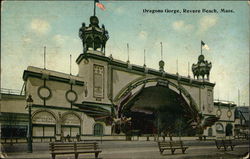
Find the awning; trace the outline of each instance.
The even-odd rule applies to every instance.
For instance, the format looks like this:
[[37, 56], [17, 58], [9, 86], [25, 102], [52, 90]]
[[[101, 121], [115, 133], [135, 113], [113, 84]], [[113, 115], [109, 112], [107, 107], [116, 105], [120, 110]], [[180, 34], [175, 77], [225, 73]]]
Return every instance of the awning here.
[[210, 117], [206, 117], [204, 120], [203, 124], [202, 125], [204, 128], [209, 127], [215, 124], [215, 121], [216, 123], [219, 119], [219, 117], [213, 116], [208, 116]]
[[83, 104], [72, 104], [77, 107], [78, 107], [80, 111], [85, 113], [87, 115], [94, 118], [104, 117], [109, 116], [111, 115], [109, 110], [105, 109], [100, 106], [96, 106], [92, 105], [91, 106], [81, 103]]

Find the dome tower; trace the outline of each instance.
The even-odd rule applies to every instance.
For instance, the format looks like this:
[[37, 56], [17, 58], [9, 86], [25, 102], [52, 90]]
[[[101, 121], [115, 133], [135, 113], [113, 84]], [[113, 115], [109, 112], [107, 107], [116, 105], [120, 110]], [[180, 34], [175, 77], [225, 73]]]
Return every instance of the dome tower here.
[[85, 53], [89, 51], [89, 50], [100, 51], [104, 56], [105, 52], [105, 49], [106, 43], [109, 38], [108, 32], [103, 24], [101, 28], [99, 26], [99, 22], [98, 17], [94, 16], [91, 16], [90, 18], [90, 22], [89, 26], [86, 26], [85, 23], [82, 23], [82, 25], [80, 29], [79, 30], [79, 36], [82, 41], [83, 49], [83, 53]]

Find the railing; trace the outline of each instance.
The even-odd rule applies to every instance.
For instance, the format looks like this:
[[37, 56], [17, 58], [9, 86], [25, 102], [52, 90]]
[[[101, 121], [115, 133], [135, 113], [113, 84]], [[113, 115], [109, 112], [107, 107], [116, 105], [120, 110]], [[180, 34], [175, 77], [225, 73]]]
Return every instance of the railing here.
[[5, 94], [19, 95], [25, 95], [24, 91], [12, 89], [2, 88], [0, 89], [0, 93]]

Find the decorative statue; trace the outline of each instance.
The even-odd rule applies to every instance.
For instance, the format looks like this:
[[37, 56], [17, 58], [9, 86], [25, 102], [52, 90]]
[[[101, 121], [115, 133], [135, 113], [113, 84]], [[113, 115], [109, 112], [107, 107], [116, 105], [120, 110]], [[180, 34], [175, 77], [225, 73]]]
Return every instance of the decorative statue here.
[[196, 76], [198, 80], [200, 76], [201, 76], [204, 81], [204, 77], [207, 76], [207, 80], [209, 80], [210, 71], [212, 67], [212, 63], [204, 60], [204, 55], [200, 55], [198, 58], [198, 60], [197, 64], [193, 64], [192, 67], [192, 71], [195, 79]]
[[79, 30], [79, 36], [82, 41], [83, 47], [83, 52], [87, 51], [86, 50], [85, 36], [85, 30], [86, 26], [85, 28], [85, 23], [82, 23], [82, 26]]

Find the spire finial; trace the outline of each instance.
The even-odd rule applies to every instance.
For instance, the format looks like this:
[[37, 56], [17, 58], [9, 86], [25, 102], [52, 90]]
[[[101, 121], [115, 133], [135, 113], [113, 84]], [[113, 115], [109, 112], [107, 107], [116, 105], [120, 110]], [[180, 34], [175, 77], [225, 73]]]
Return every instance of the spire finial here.
[[127, 63], [131, 62], [129, 60], [129, 44], [127, 42], [127, 52], [128, 58]]
[[163, 72], [164, 72], [164, 66], [165, 64], [163, 60], [163, 49], [162, 42], [160, 42], [161, 46], [161, 60], [159, 62], [159, 70]]
[[201, 56], [202, 54], [202, 46], [206, 44], [201, 40]]
[[142, 66], [146, 67], [146, 61], [145, 52], [145, 48], [144, 51], [144, 65]]

